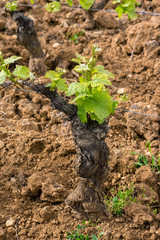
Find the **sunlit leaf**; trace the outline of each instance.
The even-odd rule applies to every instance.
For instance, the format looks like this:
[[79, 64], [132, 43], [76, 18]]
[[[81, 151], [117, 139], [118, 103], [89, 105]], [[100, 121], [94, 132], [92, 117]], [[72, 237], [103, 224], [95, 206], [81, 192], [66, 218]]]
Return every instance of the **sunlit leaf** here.
[[128, 12], [128, 15], [130, 19], [138, 18], [137, 17], [138, 15], [136, 13], [132, 12]]
[[21, 59], [22, 59], [22, 57], [12, 56], [10, 58], [4, 59], [4, 64], [7, 65], [13, 63], [18, 60]]
[[6, 75], [6, 73], [3, 69], [0, 73], [0, 84], [1, 84], [5, 81], [7, 73]]
[[94, 3], [94, 0], [80, 0], [80, 2], [79, 0], [80, 4], [82, 7], [83, 8], [87, 10], [91, 8], [91, 7]]
[[8, 2], [5, 6], [7, 10], [12, 11], [16, 11], [18, 6], [17, 3], [17, 1], [11, 1], [13, 2]]
[[102, 73], [97, 73], [99, 74], [94, 74], [92, 78], [92, 82], [95, 83], [107, 85], [111, 85], [111, 84], [110, 80], [109, 80], [107, 75]]
[[78, 83], [74, 82], [70, 84], [67, 91], [66, 90], [66, 95], [69, 96], [70, 96], [76, 93], [77, 89], [77, 87]]
[[98, 116], [99, 119], [103, 120], [109, 116], [112, 111], [112, 104], [113, 102], [110, 95], [106, 92], [104, 91], [100, 91], [94, 88], [93, 90], [92, 88], [92, 98], [86, 99], [88, 100], [84, 102], [84, 108], [89, 114], [89, 112], [94, 113]]
[[54, 1], [54, 2], [47, 3], [46, 6], [46, 10], [49, 12], [55, 12], [60, 11], [61, 5], [58, 1]]
[[73, 4], [73, 0], [67, 0], [67, 4], [70, 6], [74, 5]]
[[93, 233], [92, 238], [92, 240], [98, 240], [98, 239]]
[[108, 77], [114, 79], [115, 78], [113, 74], [107, 70], [104, 69], [104, 66], [100, 65], [98, 65], [94, 68], [98, 71], [97, 72], [101, 73], [105, 73]]
[[26, 80], [24, 79], [30, 78], [30, 72], [29, 68], [28, 68], [24, 66], [17, 66], [14, 70], [12, 74], [20, 79]]
[[56, 85], [59, 91], [66, 91], [67, 89], [67, 84], [66, 84], [64, 79], [60, 79], [58, 80]]
[[49, 71], [46, 73], [45, 78], [50, 78], [51, 80], [55, 80], [54, 81], [59, 79], [60, 78], [60, 74], [55, 71], [49, 70], [51, 71]]
[[82, 123], [88, 122], [87, 121], [87, 113], [84, 108], [84, 107], [80, 105], [79, 104], [77, 113]]
[[80, 94], [71, 101], [71, 103], [75, 102], [79, 99], [85, 99], [87, 97], [91, 97], [92, 99], [92, 95], [86, 94], [87, 93], [82, 93]]
[[84, 73], [82, 72], [86, 71], [90, 70], [88, 66], [89, 65], [81, 64], [76, 66], [75, 65], [74, 70], [79, 73]]

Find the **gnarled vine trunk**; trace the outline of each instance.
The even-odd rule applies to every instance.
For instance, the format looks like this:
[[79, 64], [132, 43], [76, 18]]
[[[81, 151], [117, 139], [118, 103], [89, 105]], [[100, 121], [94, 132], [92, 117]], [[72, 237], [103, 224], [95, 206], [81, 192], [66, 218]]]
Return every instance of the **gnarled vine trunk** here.
[[51, 91], [43, 85], [31, 84], [27, 84], [34, 90], [44, 95], [50, 99], [53, 107], [59, 110], [64, 112], [69, 118], [71, 122], [72, 130], [76, 147], [77, 153], [77, 157], [74, 162], [74, 168], [80, 177], [80, 179], [77, 188], [68, 196], [66, 200], [66, 204], [70, 206], [74, 211], [77, 217], [85, 217], [88, 219], [105, 219], [111, 215], [104, 204], [104, 200], [103, 191], [104, 183], [107, 179], [108, 165], [109, 148], [105, 142], [105, 139], [109, 129], [107, 121], [100, 125], [95, 121], [89, 120], [87, 124], [81, 123], [77, 114], [77, 108], [74, 104], [70, 104], [55, 91]]
[[37, 34], [34, 28], [34, 24], [33, 20], [28, 17], [17, 11], [10, 12], [6, 10], [11, 16], [16, 23], [17, 25], [17, 38], [20, 44], [24, 46], [29, 52], [30, 54], [29, 67], [31, 72], [35, 72], [38, 76], [41, 76], [45, 74], [46, 72], [46, 67], [44, 61], [44, 54], [37, 36]]
[[[108, 147], [105, 142], [105, 139], [109, 129], [106, 121], [100, 125], [95, 121], [89, 120], [87, 124], [82, 124], [79, 119], [77, 115], [77, 108], [74, 104], [69, 104], [66, 100], [59, 95], [56, 90], [51, 92], [49, 88], [47, 88], [43, 85], [31, 83], [27, 82], [26, 84], [31, 88], [36, 91], [48, 97], [51, 101], [52, 106], [60, 111], [62, 111], [68, 116], [71, 121], [72, 130], [77, 151], [77, 157], [74, 162], [74, 167], [76, 171], [80, 178], [77, 188], [68, 196], [66, 200], [66, 204], [70, 206], [76, 213], [77, 217], [81, 216], [90, 219], [106, 219], [110, 214], [104, 204], [103, 191], [104, 182], [105, 182], [107, 178], [108, 162], [109, 151]], [[37, 57], [42, 58], [43, 54], [32, 23], [32, 21], [29, 25], [29, 20], [23, 15], [17, 12], [12, 14], [13, 19], [17, 22], [18, 30], [18, 38], [21, 44], [22, 44], [27, 48], [29, 52], [34, 52]], [[29, 33], [33, 38], [33, 42], [26, 40], [28, 39], [27, 32], [29, 28]], [[27, 20], [27, 25], [23, 24], [23, 27], [19, 27]], [[26, 25], [27, 29], [25, 29]]]

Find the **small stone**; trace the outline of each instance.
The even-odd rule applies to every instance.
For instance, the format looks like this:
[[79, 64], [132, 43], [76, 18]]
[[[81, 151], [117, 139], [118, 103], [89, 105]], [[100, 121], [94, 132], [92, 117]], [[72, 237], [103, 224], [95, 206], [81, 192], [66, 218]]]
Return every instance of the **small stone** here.
[[9, 227], [14, 225], [15, 224], [15, 220], [11, 218], [10, 219], [6, 221], [6, 227]]
[[119, 94], [124, 94], [125, 92], [125, 88], [119, 88], [117, 92]]
[[61, 45], [59, 43], [55, 43], [51, 46], [54, 48], [56, 48]]
[[0, 141], [0, 149], [1, 149], [4, 147], [4, 143], [1, 139]]

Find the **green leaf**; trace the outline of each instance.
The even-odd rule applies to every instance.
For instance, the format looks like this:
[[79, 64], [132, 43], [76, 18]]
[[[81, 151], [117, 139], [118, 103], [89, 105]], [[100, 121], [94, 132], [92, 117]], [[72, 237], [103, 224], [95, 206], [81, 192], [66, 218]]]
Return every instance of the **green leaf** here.
[[105, 73], [108, 77], [114, 79], [115, 78], [113, 74], [107, 70], [104, 69], [104, 66], [101, 65], [97, 65], [95, 68], [97, 72], [101, 73]]
[[46, 87], [50, 87], [50, 89], [51, 91], [55, 89], [56, 89], [56, 82], [52, 82], [52, 83], [46, 85]]
[[30, 72], [29, 68], [28, 68], [24, 66], [17, 66], [14, 70], [12, 74], [17, 77], [21, 79], [25, 79], [24, 80], [28, 78], [30, 78]]
[[102, 50], [97, 43], [93, 45], [93, 49], [92, 49], [95, 54], [101, 51]]
[[79, 78], [79, 82], [81, 83], [82, 82], [86, 82], [85, 78], [82, 76], [80, 77]]
[[21, 59], [22, 59], [22, 57], [12, 56], [11, 57], [4, 60], [4, 64], [7, 65], [13, 63], [18, 60]]
[[5, 71], [3, 69], [0, 73], [0, 84], [2, 84], [5, 80], [7, 75]]
[[79, 95], [75, 97], [71, 102], [71, 103], [75, 102], [80, 99], [85, 99], [87, 97], [91, 97], [92, 99], [92, 95], [91, 95], [84, 93], [80, 93], [82, 94], [77, 94]]
[[102, 124], [104, 120], [105, 119], [101, 119], [94, 113], [90, 113], [90, 115], [91, 119], [96, 121], [100, 124]]
[[62, 80], [61, 75], [63, 75], [64, 72], [65, 74], [65, 70], [63, 69], [58, 68], [57, 71], [52, 71], [52, 70], [47, 72], [45, 76], [46, 78], [50, 78], [52, 81], [52, 83], [47, 85], [46, 87], [50, 87], [51, 89], [52, 90], [56, 88], [57, 87], [59, 91], [66, 91], [67, 89], [67, 84], [65, 83], [65, 79], [63, 79]]
[[88, 65], [82, 64], [75, 66], [74, 69], [76, 72], [81, 73], [85, 72], [86, 71], [90, 70], [88, 67]]
[[74, 82], [70, 84], [67, 91], [66, 90], [66, 95], [69, 96], [70, 96], [76, 93], [77, 89], [77, 84], [79, 83], [76, 82]]
[[112, 104], [112, 114], [115, 112], [116, 108], [118, 105], [118, 101], [112, 100], [113, 101]]
[[106, 232], [102, 232], [99, 234], [99, 238], [100, 237]]
[[84, 108], [86, 112], [91, 113], [95, 113], [99, 119], [103, 120], [109, 116], [112, 112], [112, 104], [113, 102], [110, 95], [106, 92], [104, 91], [100, 91], [95, 88], [92, 89], [92, 94], [93, 98], [90, 98], [86, 100], [88, 101], [84, 101]]
[[60, 79], [58, 80], [56, 85], [59, 91], [66, 91], [67, 89], [67, 84], [66, 84], [64, 79]]
[[135, 0], [126, 0], [129, 1], [137, 5], [140, 5], [140, 3]]
[[50, 71], [47, 72], [45, 76], [45, 78], [49, 78], [53, 81], [59, 80], [60, 76], [60, 74], [55, 71], [50, 70]]
[[17, 3], [17, 1], [11, 1], [13, 2], [8, 2], [5, 6], [7, 10], [12, 11], [16, 11], [18, 6]]
[[117, 0], [113, 1], [113, 4], [120, 3], [122, 1], [120, 0]]
[[34, 0], [30, 0], [31, 3], [34, 4]]
[[84, 108], [84, 107], [79, 105], [78, 108], [78, 109], [77, 113], [82, 123], [88, 122], [87, 121], [87, 113]]
[[92, 239], [94, 240], [98, 240], [98, 239], [93, 233], [92, 235]]
[[73, 0], [67, 0], [67, 4], [70, 6], [74, 5], [73, 4]]
[[93, 82], [94, 85], [94, 83], [106, 85], [111, 85], [111, 83], [108, 78], [108, 75], [107, 74], [99, 73], [98, 74], [94, 74], [92, 78], [92, 79], [91, 83], [92, 81], [91, 86]]
[[122, 6], [127, 8], [128, 7], [132, 5], [134, 5], [130, 2], [125, 2], [127, 3], [122, 3]]
[[120, 5], [114, 10], [118, 13], [118, 17], [121, 18], [123, 13], [124, 13], [123, 9], [121, 5]]
[[85, 240], [89, 240], [90, 239], [88, 235], [85, 237]]
[[132, 12], [128, 12], [128, 17], [131, 19], [137, 18], [138, 15], [136, 13]]
[[45, 86], [46, 87], [52, 87], [52, 83], [50, 83]]
[[66, 73], [66, 70], [62, 68], [58, 68], [57, 66], [56, 71], [61, 77], [64, 73]]
[[135, 14], [136, 9], [136, 5], [140, 5], [139, 4], [137, 1], [133, 0], [124, 0], [118, 1], [119, 0], [113, 2], [116, 3], [120, 3], [118, 7], [114, 10], [118, 13], [119, 18], [121, 17], [123, 13], [126, 14], [128, 14], [128, 18], [131, 19], [136, 18], [137, 16], [136, 12]]
[[80, 0], [80, 2], [79, 0], [80, 4], [82, 7], [83, 8], [86, 10], [90, 9], [93, 4], [94, 4], [94, 0]]
[[87, 86], [88, 85], [84, 82], [79, 83], [75, 82], [77, 83], [73, 82], [75, 83], [70, 84], [67, 91], [66, 90], [66, 95], [69, 96], [70, 96], [78, 92], [80, 94], [84, 93], [88, 94], [89, 92]]
[[76, 87], [76, 91], [79, 93], [85, 93], [89, 94], [89, 91], [86, 83], [84, 82], [80, 82], [82, 83], [78, 83]]
[[80, 59], [76, 58], [73, 58], [72, 61], [77, 63], [80, 64], [81, 64], [81, 63]]
[[55, 2], [47, 3], [46, 6], [47, 7], [45, 7], [48, 12], [55, 12], [60, 11], [61, 5], [58, 1], [53, 1]]

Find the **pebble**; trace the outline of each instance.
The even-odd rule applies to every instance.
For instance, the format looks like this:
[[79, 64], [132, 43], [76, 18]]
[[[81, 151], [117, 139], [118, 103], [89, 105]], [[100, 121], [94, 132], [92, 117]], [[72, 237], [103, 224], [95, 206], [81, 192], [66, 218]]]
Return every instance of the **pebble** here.
[[6, 221], [6, 227], [9, 227], [14, 225], [15, 224], [15, 220], [11, 218], [10, 219]]
[[59, 43], [55, 43], [51, 46], [54, 48], [57, 48], [60, 44]]
[[125, 88], [119, 88], [117, 92], [119, 94], [124, 94], [125, 92]]

